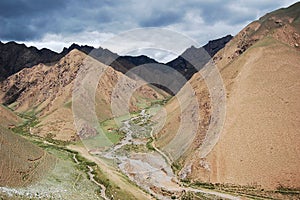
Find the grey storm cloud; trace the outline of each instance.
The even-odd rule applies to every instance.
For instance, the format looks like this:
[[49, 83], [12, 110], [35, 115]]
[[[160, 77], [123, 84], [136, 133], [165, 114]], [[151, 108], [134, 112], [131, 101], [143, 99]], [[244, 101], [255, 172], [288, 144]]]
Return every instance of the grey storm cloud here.
[[113, 4], [105, 1], [102, 1], [98, 3], [91, 1], [86, 2], [82, 1], [75, 1], [67, 0], [63, 1], [57, 0], [26, 0], [28, 1], [18, 0], [13, 1], [9, 0], [4, 0], [0, 2], [0, 39], [9, 40], [16, 40], [18, 41], [36, 39], [41, 37], [46, 33], [69, 33], [80, 32], [88, 28], [99, 27], [98, 24], [107, 23], [111, 21], [111, 18], [106, 10], [105, 6], [113, 6]]
[[167, 11], [166, 12], [162, 11], [153, 11], [150, 16], [146, 18], [141, 20], [138, 24], [142, 26], [140, 27], [157, 27], [166, 26], [174, 23], [178, 23], [182, 18], [183, 16], [183, 12]]
[[235, 34], [242, 27], [265, 13], [277, 9], [281, 7], [290, 5], [297, 1], [291, 0], [276, 1], [270, 0], [254, 0], [250, 1], [240, 0], [230, 0], [226, 1], [218, 0], [191, 0], [183, 1], [161, 0], [142, 1], [134, 0], [91, 0], [87, 1], [75, 0], [0, 0], [0, 40], [3, 41], [13, 40], [26, 42], [42, 40], [48, 34], [54, 34], [59, 35], [63, 38], [69, 37], [76, 38], [86, 32], [95, 32], [112, 34], [116, 34], [130, 29], [148, 27], [166, 27], [189, 35], [199, 40], [204, 40], [211, 39], [228, 34]]
[[53, 21], [51, 20], [51, 16], [55, 16], [58, 11], [62, 9], [63, 6], [61, 2], [57, 0], [50, 0], [40, 1], [36, 0], [26, 1], [19, 0], [13, 1], [4, 1], [6, 0], [0, 2], [0, 38], [3, 39], [20, 40], [33, 39], [42, 35], [43, 33], [42, 29], [48, 30], [47, 26], [51, 23], [53, 24]]
[[255, 20], [258, 16], [256, 15], [261, 15], [273, 10], [279, 8], [283, 5], [283, 1], [267, 1], [259, 0], [261, 1], [254, 0], [252, 1], [226, 1], [226, 3], [223, 1], [207, 1], [202, 3], [200, 7], [201, 15], [206, 23], [210, 23], [211, 24], [222, 21], [225, 23], [232, 24], [232, 25]]

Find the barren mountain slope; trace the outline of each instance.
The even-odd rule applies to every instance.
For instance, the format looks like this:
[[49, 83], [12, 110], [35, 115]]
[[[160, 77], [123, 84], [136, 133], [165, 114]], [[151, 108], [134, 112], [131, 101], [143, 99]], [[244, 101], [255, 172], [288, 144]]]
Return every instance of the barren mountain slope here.
[[[73, 123], [72, 102], [72, 97], [73, 87], [78, 71], [86, 60], [87, 55], [75, 49], [74, 49], [56, 64], [52, 66], [48, 66], [40, 64], [33, 67], [24, 69], [8, 78], [1, 85], [1, 102], [10, 107], [15, 111], [23, 113], [31, 111], [37, 115], [40, 122], [37, 126], [31, 129], [31, 133], [33, 133], [45, 136], [50, 133], [57, 139], [66, 140], [72, 139], [76, 136]], [[110, 67], [104, 65], [98, 62], [101, 66], [105, 67], [105, 73], [101, 76], [96, 93], [96, 110], [100, 122], [111, 117], [110, 102], [111, 95], [115, 85], [120, 77], [125, 78], [123, 74], [114, 70]], [[157, 100], [165, 98], [165, 92], [146, 86], [141, 86], [133, 96], [130, 108], [132, 111], [137, 109], [137, 105], [142, 98], [149, 100], [148, 104], [153, 100]], [[126, 77], [125, 79], [127, 84], [134, 84], [134, 81]]]
[[1, 115], [0, 121], [0, 125], [6, 127], [13, 126], [18, 124], [21, 123], [21, 119], [15, 114], [9, 110], [4, 106], [0, 104], [0, 117]]
[[[184, 166], [180, 173], [181, 177], [204, 182], [223, 183], [229, 183], [239, 185], [251, 185], [274, 189], [279, 186], [294, 188], [300, 187], [300, 151], [299, 146], [300, 108], [299, 104], [300, 96], [300, 89], [299, 80], [300, 72], [299, 67], [300, 53], [299, 49], [300, 37], [299, 22], [300, 2], [288, 8], [275, 11], [250, 24], [245, 28], [226, 45], [224, 49], [218, 52], [213, 58], [221, 73], [226, 91], [226, 114], [225, 123], [216, 146], [206, 157], [201, 158], [202, 152], [194, 149], [202, 143], [208, 127], [206, 123], [211, 116], [211, 103], [206, 85], [201, 77], [202, 72], [195, 74], [189, 82], [194, 89], [198, 98], [200, 113], [204, 114], [200, 120], [197, 136], [191, 148], [177, 161], [180, 167]], [[172, 127], [180, 121], [179, 108], [173, 99], [166, 108], [171, 112], [165, 126], [159, 134], [159, 143], [162, 148], [175, 136]]]
[[298, 61], [300, 58], [300, 52], [279, 42], [272, 38], [267, 38], [260, 41], [247, 51], [239, 58], [222, 71], [228, 94], [226, 106], [226, 120], [218, 143], [206, 159], [209, 164], [209, 169], [204, 170], [200, 173], [195, 170], [192, 175], [204, 181], [227, 183], [231, 183], [243, 185], [260, 185], [266, 188], [275, 188], [281, 185], [288, 187], [300, 187], [300, 141], [298, 128], [300, 127], [300, 107], [299, 103], [300, 99], [300, 87], [298, 79], [300, 75], [300, 70]]
[[54, 157], [51, 156], [43, 150], [27, 141], [23, 138], [15, 134], [6, 128], [8, 127], [20, 123], [20, 119], [10, 111], [1, 105], [0, 110], [1, 110], [0, 129], [0, 156], [1, 160], [0, 169], [0, 186], [7, 186], [11, 187], [18, 186], [23, 186], [28, 185], [38, 180], [46, 175], [47, 171], [51, 170], [54, 166], [56, 161]]

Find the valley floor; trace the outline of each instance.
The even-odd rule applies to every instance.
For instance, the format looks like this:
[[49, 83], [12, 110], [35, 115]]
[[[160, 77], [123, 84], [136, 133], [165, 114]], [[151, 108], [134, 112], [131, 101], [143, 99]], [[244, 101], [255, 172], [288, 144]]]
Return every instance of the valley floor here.
[[[152, 134], [152, 130], [153, 122], [150, 120], [151, 116], [156, 109], [144, 110], [141, 113], [135, 114], [122, 120], [123, 125], [120, 130], [124, 133], [123, 137], [113, 137], [115, 145], [106, 151], [97, 151], [97, 149], [92, 150], [86, 145], [90, 145], [90, 140], [86, 143], [84, 141], [68, 144], [60, 141], [50, 140], [46, 141], [42, 138], [28, 134], [22, 135], [59, 159], [56, 164], [54, 170], [38, 183], [24, 188], [14, 188], [0, 187], [0, 197], [3, 199], [297, 199], [300, 194], [290, 194], [285, 190], [286, 194], [248, 189], [220, 186], [218, 187], [212, 184], [190, 183], [180, 181], [172, 169], [171, 164], [166, 155], [155, 146], [155, 139]], [[110, 127], [111, 122], [104, 123]]]

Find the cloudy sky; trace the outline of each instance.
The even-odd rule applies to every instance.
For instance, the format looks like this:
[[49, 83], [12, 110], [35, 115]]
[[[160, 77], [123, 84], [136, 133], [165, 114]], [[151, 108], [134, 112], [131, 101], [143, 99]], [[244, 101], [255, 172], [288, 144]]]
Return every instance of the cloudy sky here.
[[[89, 0], [85, 1], [81, 0], [0, 0], [0, 40], [5, 42], [13, 40], [41, 48], [45, 47], [60, 52], [64, 46], [68, 46], [74, 43], [91, 45], [97, 47], [110, 38], [128, 30], [139, 28], [157, 27], [175, 31], [190, 37], [199, 43], [199, 45], [203, 45], [209, 40], [221, 37], [230, 34], [234, 35], [246, 25], [266, 13], [279, 8], [288, 6], [296, 2], [295, 0], [248, 0], [230, 0], [226, 1], [218, 0], [185, 0], [180, 1], [166, 0], [151, 0], [147, 1], [135, 0]], [[144, 52], [159, 59], [160, 54], [155, 55], [152, 51], [146, 51]]]

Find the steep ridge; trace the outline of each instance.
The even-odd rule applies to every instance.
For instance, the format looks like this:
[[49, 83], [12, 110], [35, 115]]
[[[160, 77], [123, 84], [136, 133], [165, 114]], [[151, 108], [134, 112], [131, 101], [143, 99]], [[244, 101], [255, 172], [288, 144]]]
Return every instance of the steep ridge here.
[[0, 170], [0, 186], [16, 187], [17, 186], [25, 186], [33, 183], [39, 180], [43, 177], [47, 175], [47, 172], [53, 168], [55, 164], [55, 158], [50, 155], [40, 148], [27, 141], [27, 140], [15, 134], [6, 128], [14, 126], [21, 122], [21, 121], [16, 115], [6, 108], [1, 105], [0, 108], [1, 113], [0, 126], [0, 155], [1, 159]]
[[[300, 2], [287, 8], [278, 10], [268, 14], [258, 20], [251, 23], [238, 34], [221, 50], [214, 56], [213, 60], [221, 73], [226, 91], [226, 118], [218, 143], [209, 154], [202, 157], [202, 152], [199, 152], [199, 147], [203, 143], [210, 119], [212, 109], [210, 95], [206, 84], [202, 76], [208, 65], [192, 77], [189, 83], [195, 90], [195, 94], [198, 98], [200, 114], [199, 127], [195, 141], [187, 152], [173, 163], [181, 169], [179, 173], [180, 177], [194, 181], [250, 186], [274, 189], [278, 187], [295, 188], [300, 188], [300, 156], [298, 129], [300, 125], [299, 116], [299, 103], [300, 94], [298, 78], [300, 74], [299, 65], [300, 53], [299, 48], [300, 36]], [[184, 114], [185, 110], [181, 111], [178, 103], [175, 98], [165, 107], [169, 113], [166, 124], [157, 136], [159, 145], [162, 149], [175, 137], [176, 129], [174, 125], [180, 123], [180, 114]], [[184, 88], [177, 94], [184, 95]]]
[[[17, 112], [21, 113], [30, 111], [36, 114], [40, 122], [37, 126], [31, 129], [31, 133], [46, 137], [49, 133], [57, 139], [64, 140], [75, 140], [76, 134], [73, 122], [72, 105], [72, 94], [75, 79], [80, 68], [83, 64], [88, 55], [75, 49], [74, 49], [57, 63], [55, 65], [49, 66], [42, 64], [37, 65], [31, 68], [26, 68], [6, 79], [1, 85], [1, 102]], [[114, 88], [119, 79], [124, 76], [122, 73], [118, 72], [110, 67], [106, 66], [106, 72], [101, 76], [96, 93], [96, 111], [100, 121], [110, 118], [112, 115], [110, 107], [111, 95]], [[132, 97], [130, 108], [133, 111], [139, 109], [137, 105], [144, 104], [143, 106], [147, 106], [151, 100], [161, 100], [168, 96], [164, 91], [147, 86], [141, 86]], [[129, 78], [126, 79], [127, 84], [132, 84], [135, 82]], [[149, 99], [149, 102], [140, 102], [142, 99]]]
[[[88, 54], [92, 51], [96, 48], [86, 45], [80, 45], [73, 43], [70, 47], [66, 48], [66, 47], [59, 53], [50, 50], [45, 48], [39, 50], [35, 47], [28, 47], [24, 44], [19, 44], [15, 42], [10, 42], [4, 43], [0, 42], [0, 81], [1, 81], [25, 68], [30, 68], [38, 64], [42, 63], [48, 65], [52, 65], [59, 61], [63, 57], [73, 50], [76, 49], [85, 53]], [[101, 62], [109, 61], [118, 57], [118, 55], [106, 49], [99, 47], [97, 50], [97, 56], [100, 57], [100, 56], [106, 60], [101, 60]], [[114, 62], [114, 67], [119, 68], [123, 68], [118, 62]], [[129, 64], [128, 62], [124, 64]]]
[[[131, 56], [121, 56], [116, 59], [117, 60], [110, 65], [116, 70], [115, 64], [119, 63], [126, 68], [125, 71], [118, 70], [125, 73], [130, 70], [136, 66], [143, 65], [143, 73], [138, 70], [132, 72], [141, 75], [146, 81], [151, 82], [156, 86], [172, 95], [175, 95], [189, 79], [205, 65], [209, 59], [227, 44], [232, 38], [231, 34], [226, 36], [215, 40], [210, 41], [205, 45], [203, 47], [197, 48], [193, 46], [187, 49], [179, 56], [173, 60], [167, 63], [163, 64], [156, 61], [146, 56], [139, 56], [135, 57]], [[165, 83], [166, 77], [174, 77], [168, 80], [167, 87], [161, 84], [155, 84], [158, 83]], [[147, 75], [148, 74], [152, 74], [155, 73], [155, 77]], [[165, 65], [169, 67], [167, 70], [166, 67], [158, 65]], [[193, 65], [189, 62], [198, 63], [195, 65]], [[131, 62], [134, 65], [125, 64]], [[153, 81], [157, 83], [153, 83]], [[172, 90], [169, 88], [173, 88]]]

